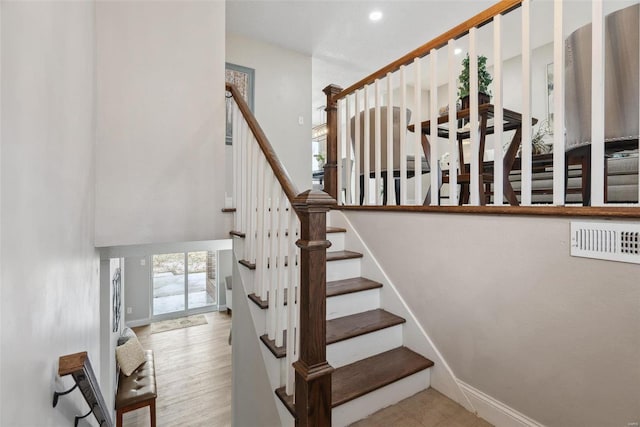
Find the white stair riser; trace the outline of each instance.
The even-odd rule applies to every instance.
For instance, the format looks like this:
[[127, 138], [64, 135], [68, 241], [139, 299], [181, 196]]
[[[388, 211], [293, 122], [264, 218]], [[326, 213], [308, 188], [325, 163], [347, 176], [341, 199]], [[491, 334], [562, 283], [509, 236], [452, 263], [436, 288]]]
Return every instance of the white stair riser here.
[[326, 303], [327, 320], [333, 319], [375, 309], [380, 308], [380, 290], [378, 288], [365, 291], [351, 293], [327, 298]]
[[327, 236], [327, 240], [331, 241], [331, 245], [329, 249], [331, 251], [340, 251], [345, 250], [345, 234], [347, 233], [328, 233]]
[[391, 327], [342, 341], [327, 346], [327, 359], [330, 365], [335, 368], [341, 367], [392, 349], [402, 346], [403, 339], [402, 330], [402, 324]]
[[360, 277], [361, 275], [361, 259], [358, 258], [343, 260], [327, 262], [326, 281], [332, 281]]
[[362, 419], [375, 412], [409, 397], [429, 387], [430, 383], [430, 369], [426, 369], [403, 379], [395, 382], [337, 407], [332, 410], [332, 427], [343, 427]]

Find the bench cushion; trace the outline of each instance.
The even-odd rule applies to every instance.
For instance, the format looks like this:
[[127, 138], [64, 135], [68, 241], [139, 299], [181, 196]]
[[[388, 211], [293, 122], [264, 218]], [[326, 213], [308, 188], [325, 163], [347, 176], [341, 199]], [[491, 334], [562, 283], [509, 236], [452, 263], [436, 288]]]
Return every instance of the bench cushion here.
[[156, 387], [154, 359], [152, 350], [145, 350], [145, 362], [134, 371], [130, 376], [125, 376], [121, 371], [120, 373], [115, 405], [116, 409], [126, 408], [156, 397], [157, 395]]

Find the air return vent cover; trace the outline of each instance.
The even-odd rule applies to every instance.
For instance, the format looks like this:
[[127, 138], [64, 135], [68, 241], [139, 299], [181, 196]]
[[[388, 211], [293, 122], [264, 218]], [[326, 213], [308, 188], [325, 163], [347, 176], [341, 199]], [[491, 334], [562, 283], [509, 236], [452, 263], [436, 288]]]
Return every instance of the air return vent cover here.
[[640, 264], [640, 223], [583, 222], [571, 222], [571, 255], [574, 256], [632, 263]]

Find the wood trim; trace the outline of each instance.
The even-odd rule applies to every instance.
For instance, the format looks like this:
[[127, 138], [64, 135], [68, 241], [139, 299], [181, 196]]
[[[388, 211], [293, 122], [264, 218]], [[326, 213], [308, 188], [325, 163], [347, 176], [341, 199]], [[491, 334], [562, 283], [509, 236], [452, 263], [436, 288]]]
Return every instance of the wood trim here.
[[242, 114], [262, 151], [266, 158], [283, 190], [291, 203], [299, 192], [290, 177], [288, 173], [278, 158], [274, 150], [269, 141], [246, 102], [241, 95], [235, 86], [225, 82], [225, 87], [232, 95]]
[[338, 206], [333, 209], [348, 211], [404, 212], [423, 213], [456, 214], [495, 215], [530, 216], [573, 217], [621, 218], [636, 219], [640, 218], [640, 207], [600, 207], [578, 206], [508, 206], [503, 206]]
[[221, 211], [224, 213], [232, 213], [236, 212], [236, 208], [223, 208]]
[[332, 98], [336, 101], [343, 98], [377, 79], [384, 77], [387, 73], [397, 71], [403, 65], [408, 65], [416, 58], [426, 57], [432, 49], [438, 49], [447, 44], [450, 39], [457, 39], [467, 34], [471, 28], [483, 26], [492, 20], [494, 16], [507, 13], [520, 6], [522, 0], [501, 0], [501, 1], [457, 26], [437, 37], [377, 71], [343, 90]]
[[337, 141], [338, 130], [337, 129], [337, 101], [334, 97], [343, 90], [338, 85], [330, 85], [322, 89], [326, 96], [326, 110], [327, 131], [326, 142], [327, 156], [324, 168], [324, 191], [337, 200], [338, 196], [337, 181], [337, 164], [338, 160]]

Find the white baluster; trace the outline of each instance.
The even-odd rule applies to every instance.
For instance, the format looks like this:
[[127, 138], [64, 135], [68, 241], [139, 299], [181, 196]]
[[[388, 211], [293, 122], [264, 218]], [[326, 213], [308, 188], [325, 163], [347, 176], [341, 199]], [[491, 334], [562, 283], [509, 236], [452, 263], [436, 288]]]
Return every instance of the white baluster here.
[[253, 202], [252, 181], [256, 171], [252, 169], [254, 157], [254, 148], [258, 145], [252, 137], [249, 144], [246, 148], [245, 159], [249, 166], [246, 170], [244, 179], [246, 183], [247, 192], [244, 198], [243, 208], [246, 212], [245, 216], [246, 218], [246, 222], [243, 231], [245, 234], [245, 238], [243, 248], [243, 258], [251, 263], [251, 251], [252, 247], [250, 238], [251, 232], [251, 206]]
[[375, 193], [375, 205], [382, 205], [380, 192], [381, 190], [381, 113], [380, 106], [381, 102], [380, 97], [380, 88], [379, 79], [376, 79], [374, 85], [375, 93], [374, 106], [375, 104], [374, 123], [374, 161], [375, 181], [375, 185], [374, 189]]
[[277, 254], [278, 250], [277, 235], [279, 226], [278, 221], [279, 215], [278, 211], [279, 203], [279, 193], [280, 187], [278, 182], [274, 175], [270, 187], [270, 211], [269, 232], [268, 236], [269, 240], [268, 252], [269, 256], [268, 270], [269, 280], [268, 278], [269, 288], [268, 301], [269, 307], [267, 314], [268, 332], [269, 338], [273, 340], [277, 339], [278, 312], [279, 300], [282, 296], [278, 294], [278, 290], [277, 281], [278, 277], [277, 272]]
[[386, 152], [387, 162], [385, 166], [387, 173], [386, 181], [387, 195], [387, 205], [395, 205], [395, 187], [394, 183], [393, 156], [393, 151], [395, 142], [393, 128], [394, 130], [393, 113], [394, 108], [393, 99], [393, 86], [392, 73], [388, 72], [386, 77], [387, 81], [387, 136], [386, 134], [387, 141]]
[[234, 222], [233, 229], [240, 232], [239, 225], [239, 218], [240, 214], [238, 201], [241, 197], [239, 190], [240, 172], [241, 174], [240, 167], [239, 142], [237, 136], [239, 129], [239, 125], [238, 125], [241, 115], [239, 108], [232, 98], [232, 136], [233, 176], [232, 190], [233, 206], [237, 209], [234, 213]]
[[253, 171], [251, 175], [250, 188], [250, 202], [248, 207], [250, 210], [248, 231], [245, 235], [245, 244], [249, 246], [249, 262], [256, 264], [256, 237], [258, 202], [258, 183], [261, 177], [258, 170], [259, 157], [262, 153], [258, 145], [254, 143], [250, 151], [251, 159], [251, 163]]
[[592, 137], [591, 150], [591, 206], [604, 206], [604, 159], [605, 151], [604, 147], [605, 127], [605, 91], [604, 86], [605, 74], [604, 41], [604, 17], [602, 0], [592, 0], [592, 96], [591, 101], [592, 105], [591, 130]]
[[532, 153], [531, 136], [532, 132], [531, 95], [531, 49], [530, 10], [531, 0], [523, 0], [522, 5], [522, 98], [523, 102], [522, 113], [521, 169], [521, 205], [531, 205], [532, 173]]
[[[354, 136], [353, 145], [354, 143], [354, 161], [355, 165], [353, 169], [354, 171], [354, 179], [355, 195], [352, 204], [358, 205], [360, 202], [361, 194], [362, 190], [360, 186], [360, 172], [362, 165], [360, 164], [361, 152], [362, 149], [361, 144], [360, 119], [361, 110], [360, 99], [360, 91], [356, 91], [355, 94]], [[349, 127], [351, 124], [351, 119], [349, 119]]]
[[[431, 197], [430, 204], [434, 206], [439, 205], [439, 192], [441, 175], [439, 165], [438, 132], [437, 134], [438, 124], [438, 77], [438, 50], [432, 49], [429, 54], [430, 62], [430, 129], [429, 140], [431, 153], [428, 160], [430, 164], [430, 191]], [[421, 157], [416, 157], [416, 162], [421, 162]]]
[[287, 231], [287, 198], [278, 183], [279, 202], [278, 213], [277, 251], [276, 265], [277, 271], [277, 277], [276, 279], [278, 299], [276, 309], [277, 323], [275, 345], [281, 348], [284, 344], [284, 332], [287, 326], [285, 322], [285, 290], [286, 286], [285, 282], [286, 278], [286, 253], [287, 239], [286, 235]]
[[401, 205], [407, 205], [407, 163], [406, 140], [407, 121], [406, 116], [407, 105], [406, 98], [407, 94], [406, 81], [406, 67], [402, 65], [399, 72], [400, 74], [400, 154], [400, 193], [401, 191], [400, 199]]
[[479, 187], [481, 171], [479, 165], [480, 160], [479, 145], [479, 126], [478, 117], [479, 119], [478, 78], [477, 43], [476, 44], [477, 30], [475, 27], [470, 29], [469, 34], [469, 72], [470, 84], [469, 88], [470, 102], [470, 113], [469, 117], [470, 123], [471, 158], [466, 160], [470, 162], [470, 180], [469, 184], [470, 198], [470, 204], [476, 206], [480, 204], [480, 197], [484, 197], [484, 190]]
[[553, 203], [556, 205], [565, 205], [565, 141], [564, 122], [565, 100], [565, 82], [564, 73], [565, 53], [564, 36], [563, 13], [563, 0], [554, 0], [554, 57], [553, 86], [554, 106], [553, 129], [554, 133], [553, 146]]
[[352, 115], [352, 96], [347, 96], [345, 99], [345, 109], [346, 113], [345, 128], [345, 133], [346, 135], [344, 140], [345, 152], [345, 169], [344, 173], [345, 181], [345, 204], [349, 205], [353, 204], [351, 179], [352, 175], [351, 142], [351, 137], [350, 126]]
[[457, 112], [456, 107], [457, 103], [456, 86], [456, 77], [457, 73], [456, 67], [455, 44], [455, 40], [451, 39], [448, 43], [448, 72], [449, 76], [448, 85], [448, 100], [449, 112], [448, 116], [449, 138], [449, 205], [458, 205], [457, 172], [458, 154], [457, 131]]
[[421, 63], [420, 58], [414, 58], [414, 65], [415, 78], [414, 87], [414, 103], [415, 107], [414, 118], [414, 122], [415, 126], [414, 131], [414, 144], [413, 148], [415, 173], [414, 178], [414, 205], [422, 205], [422, 184], [421, 155], [422, 151], [421, 142], [422, 110], [422, 91], [421, 86], [422, 82]]
[[363, 160], [364, 160], [363, 171], [364, 186], [365, 190], [364, 205], [370, 204], [371, 195], [370, 176], [371, 169], [370, 160], [371, 151], [370, 118], [370, 108], [371, 108], [369, 96], [370, 87], [365, 85], [364, 92], [364, 128], [363, 149], [364, 153]]
[[345, 106], [345, 99], [337, 100], [337, 115], [336, 113], [337, 123], [336, 127], [337, 133], [337, 170], [336, 174], [337, 192], [337, 204], [346, 204], [346, 201], [343, 197], [342, 189], [343, 163], [342, 159], [343, 157], [343, 150], [344, 138], [343, 133], [344, 121], [343, 117]]
[[295, 309], [298, 301], [294, 301], [295, 289], [294, 283], [296, 258], [296, 247], [295, 243], [296, 239], [296, 223], [297, 216], [291, 207], [288, 217], [288, 235], [287, 256], [288, 260], [287, 271], [287, 291], [288, 295], [287, 312], [288, 313], [287, 320], [286, 357], [285, 384], [287, 395], [293, 395], [295, 380], [295, 373], [292, 365], [295, 360], [295, 347], [296, 315]]
[[493, 147], [494, 151], [494, 205], [502, 205], [504, 200], [503, 196], [504, 192], [503, 167], [504, 163], [503, 159], [504, 155], [503, 150], [503, 139], [504, 119], [503, 102], [502, 39], [502, 15], [499, 14], [494, 17], [494, 25], [493, 29], [494, 33], [494, 77], [493, 81], [494, 101], [494, 143]]

